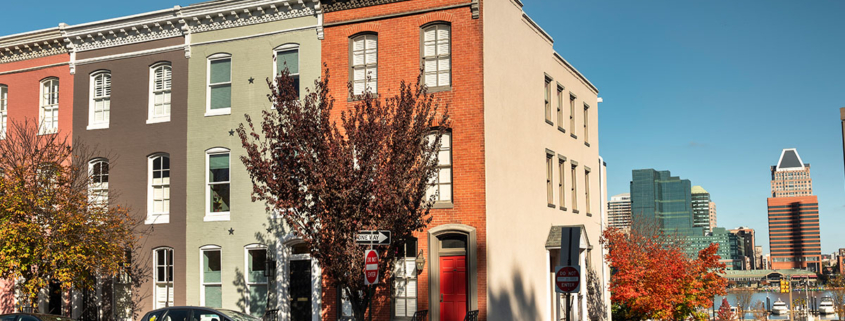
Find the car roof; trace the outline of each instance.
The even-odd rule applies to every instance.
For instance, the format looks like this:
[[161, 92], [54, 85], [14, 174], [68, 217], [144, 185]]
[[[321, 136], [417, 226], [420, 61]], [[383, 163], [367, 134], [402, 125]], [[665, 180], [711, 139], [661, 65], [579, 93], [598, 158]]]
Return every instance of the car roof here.
[[34, 316], [40, 318], [47, 318], [51, 320], [66, 320], [70, 321], [73, 320], [69, 317], [58, 315], [48, 314], [36, 313], [32, 313], [19, 312], [15, 313], [3, 314], [0, 317], [4, 316], [15, 315], [27, 315]]
[[234, 317], [240, 318], [240, 315], [233, 315], [232, 311], [233, 312], [241, 314], [246, 315], [246, 314], [233, 310], [229, 309], [220, 309], [201, 306], [173, 306], [169, 307], [161, 308], [149, 311], [148, 314], [150, 313], [161, 312], [174, 309], [199, 309], [203, 310], [212, 311], [221, 314], [230, 318], [236, 318]]

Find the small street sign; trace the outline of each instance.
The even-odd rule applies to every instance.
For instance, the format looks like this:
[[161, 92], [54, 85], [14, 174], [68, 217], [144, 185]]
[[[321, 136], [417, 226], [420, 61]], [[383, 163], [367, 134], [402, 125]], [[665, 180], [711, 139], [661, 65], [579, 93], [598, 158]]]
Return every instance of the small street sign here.
[[391, 231], [387, 230], [365, 230], [359, 232], [356, 237], [356, 244], [361, 245], [389, 245], [391, 240]]
[[365, 285], [370, 285], [378, 283], [378, 254], [376, 250], [365, 250], [365, 263], [364, 267], [365, 279]]
[[555, 271], [555, 284], [556, 286], [555, 291], [558, 293], [578, 293], [580, 289], [580, 266], [556, 266]]

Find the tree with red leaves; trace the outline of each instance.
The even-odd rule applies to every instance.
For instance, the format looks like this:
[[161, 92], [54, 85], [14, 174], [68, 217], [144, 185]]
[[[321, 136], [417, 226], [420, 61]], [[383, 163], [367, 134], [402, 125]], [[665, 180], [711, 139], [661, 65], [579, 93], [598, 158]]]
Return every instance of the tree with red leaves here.
[[724, 273], [725, 265], [719, 262], [720, 257], [715, 254], [718, 249], [718, 244], [714, 243], [699, 252], [697, 258], [689, 258], [682, 251], [683, 242], [680, 238], [665, 234], [651, 224], [637, 224], [628, 232], [613, 228], [608, 228], [602, 233], [601, 243], [609, 249], [606, 258], [613, 270], [610, 287], [612, 301], [624, 319], [682, 320], [690, 317], [700, 320], [708, 319], [706, 313], [700, 312], [698, 308], [711, 306], [713, 296], [725, 294], [726, 281], [716, 273]]
[[[408, 85], [403, 81], [395, 95], [384, 98], [368, 92], [361, 95], [350, 95], [357, 101], [349, 109], [337, 111], [333, 109], [335, 100], [329, 91], [329, 72], [326, 68], [321, 79], [315, 81], [314, 88], [301, 101], [287, 70], [268, 83], [271, 93], [269, 97], [274, 109], [263, 110], [261, 123], [254, 123], [249, 114], [237, 130], [247, 155], [241, 157], [253, 182], [252, 201], [264, 201], [269, 213], [275, 213], [285, 221], [276, 227], [301, 238], [309, 247], [311, 256], [320, 263], [324, 278], [333, 287], [340, 288], [351, 303], [355, 319], [363, 320], [370, 302], [387, 288], [384, 284], [394, 270], [395, 254], [416, 231], [422, 231], [432, 219], [428, 213], [435, 197], [425, 197], [432, 179], [436, 177], [440, 139], [450, 124], [448, 111], [440, 107], [419, 80]], [[379, 252], [379, 289], [365, 287], [364, 278], [364, 247], [354, 243], [359, 230], [391, 230], [393, 237], [390, 246]]]
[[732, 320], [735, 318], [734, 314], [731, 310], [731, 306], [727, 300], [727, 298], [723, 298], [722, 302], [718, 311], [717, 312], [717, 320], [723, 321], [727, 321]]

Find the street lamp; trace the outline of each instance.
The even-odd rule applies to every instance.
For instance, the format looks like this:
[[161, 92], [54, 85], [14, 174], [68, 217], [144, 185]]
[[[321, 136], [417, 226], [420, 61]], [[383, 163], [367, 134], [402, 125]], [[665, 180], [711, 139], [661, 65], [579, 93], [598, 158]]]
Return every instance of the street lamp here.
[[420, 251], [416, 259], [415, 260], [416, 268], [418, 273], [421, 273], [424, 268], [425, 264], [425, 260], [422, 249]]

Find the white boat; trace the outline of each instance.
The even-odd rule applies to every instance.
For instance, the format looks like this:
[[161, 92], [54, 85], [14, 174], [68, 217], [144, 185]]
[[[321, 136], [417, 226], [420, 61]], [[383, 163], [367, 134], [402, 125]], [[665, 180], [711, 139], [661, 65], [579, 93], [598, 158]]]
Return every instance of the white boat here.
[[833, 300], [829, 297], [823, 297], [820, 302], [819, 305], [819, 309], [818, 309], [820, 314], [831, 314], [835, 313]]
[[777, 301], [772, 304], [772, 313], [778, 315], [788, 314], [789, 313], [789, 309], [785, 302], [781, 301], [783, 300], [778, 299]]

